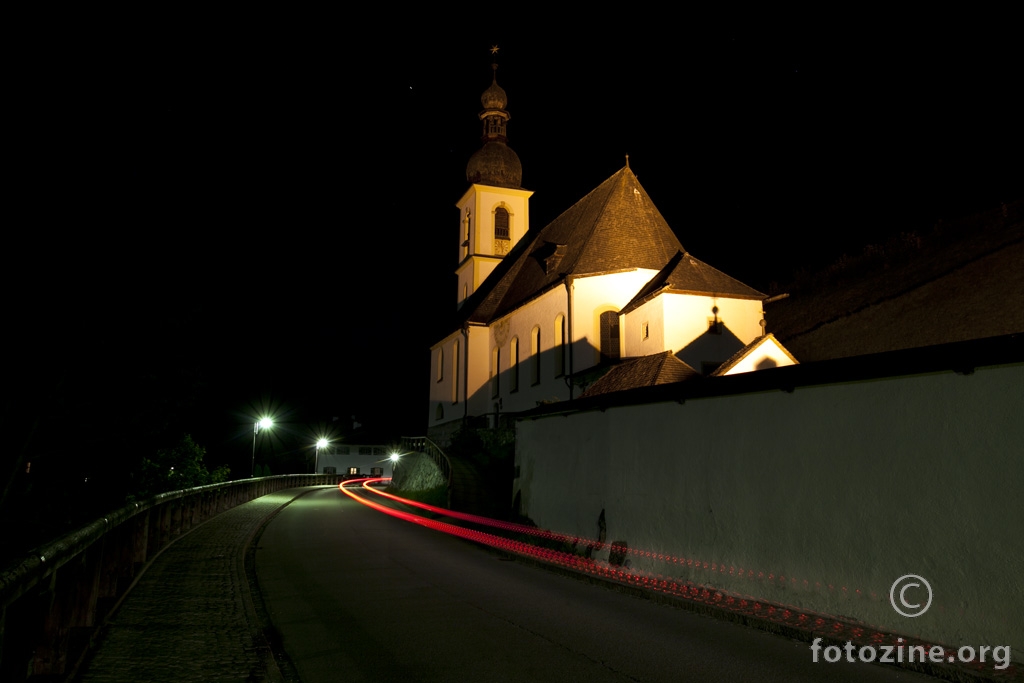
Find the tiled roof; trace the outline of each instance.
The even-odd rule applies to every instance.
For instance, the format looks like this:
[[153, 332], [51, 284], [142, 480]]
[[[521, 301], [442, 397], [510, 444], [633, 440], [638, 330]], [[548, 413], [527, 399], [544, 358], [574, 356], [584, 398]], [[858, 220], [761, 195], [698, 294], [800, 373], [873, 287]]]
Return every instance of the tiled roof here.
[[902, 262], [896, 261], [860, 276], [851, 275], [842, 280], [822, 278], [815, 287], [806, 286], [766, 310], [769, 329], [803, 362], [875, 353], [1024, 332], [1024, 307], [1018, 305], [1024, 298], [1024, 201], [1009, 206], [1010, 218], [1005, 220], [998, 210], [966, 218], [953, 234], [945, 237], [947, 243], [928, 244]]
[[746, 299], [764, 299], [766, 295], [752, 288], [699, 260], [684, 251], [678, 251], [661, 270], [637, 295], [621, 312], [627, 313], [662, 291], [686, 294], [708, 294]]
[[624, 167], [541, 230], [528, 233], [462, 307], [461, 317], [463, 321], [486, 323], [514, 309], [538, 294], [564, 281], [565, 277], [642, 268], [660, 271], [683, 247], [629, 167]]
[[684, 362], [675, 357], [670, 350], [661, 353], [630, 359], [615, 367], [589, 387], [581, 397], [588, 397], [642, 387], [681, 382], [701, 375]]

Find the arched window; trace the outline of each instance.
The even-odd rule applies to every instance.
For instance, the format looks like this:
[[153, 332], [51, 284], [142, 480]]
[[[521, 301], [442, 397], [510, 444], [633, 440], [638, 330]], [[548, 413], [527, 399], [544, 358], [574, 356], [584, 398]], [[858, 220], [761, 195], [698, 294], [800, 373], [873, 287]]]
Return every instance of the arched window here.
[[495, 239], [510, 240], [509, 220], [510, 216], [508, 210], [503, 207], [499, 207], [494, 213]]
[[534, 327], [531, 333], [531, 359], [530, 376], [531, 384], [535, 385], [540, 383], [540, 356], [541, 352], [540, 337], [540, 327]]
[[618, 312], [614, 311], [607, 311], [600, 314], [600, 347], [601, 355], [603, 360], [612, 359], [618, 359], [620, 356], [619, 333], [619, 319]]
[[440, 403], [438, 403], [435, 410], [435, 420], [441, 421], [444, 417], [443, 405]]
[[500, 356], [500, 349], [496, 347], [492, 350], [491, 369], [491, 389], [492, 397], [496, 398], [499, 394], [499, 378]]
[[565, 339], [566, 335], [565, 324], [565, 317], [560, 314], [556, 316], [554, 326], [554, 376], [558, 377], [565, 374]]
[[519, 356], [519, 345], [518, 338], [514, 337], [510, 343], [510, 354], [509, 358], [510, 368], [510, 375], [509, 388], [510, 392], [514, 392], [518, 390]]
[[452, 378], [452, 403], [456, 404], [458, 400], [459, 370], [459, 341], [455, 340], [453, 347]]

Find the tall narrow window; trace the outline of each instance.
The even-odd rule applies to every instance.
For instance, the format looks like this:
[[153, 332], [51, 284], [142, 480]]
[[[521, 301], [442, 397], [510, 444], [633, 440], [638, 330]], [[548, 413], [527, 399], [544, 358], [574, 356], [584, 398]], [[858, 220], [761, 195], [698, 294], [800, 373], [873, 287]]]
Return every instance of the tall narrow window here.
[[443, 379], [444, 367], [444, 355], [443, 348], [439, 348], [437, 352], [437, 376], [436, 381], [440, 383]]
[[617, 311], [606, 311], [600, 315], [600, 345], [601, 355], [603, 360], [616, 359], [620, 358], [619, 331], [619, 319]]
[[540, 337], [540, 327], [534, 327], [531, 333], [531, 349], [530, 372], [530, 379], [532, 386], [540, 383], [540, 356], [541, 352]]
[[452, 404], [458, 403], [459, 368], [459, 341], [455, 340], [453, 347], [452, 378]]
[[501, 207], [496, 210], [494, 215], [495, 227], [495, 238], [497, 239], [510, 240], [509, 220], [509, 213], [507, 209]]
[[510, 345], [510, 355], [509, 359], [510, 367], [510, 376], [509, 386], [510, 392], [514, 392], [518, 390], [519, 358], [519, 345], [518, 338], [512, 338]]
[[499, 393], [499, 377], [500, 355], [500, 349], [496, 347], [492, 350], [491, 369], [491, 389], [492, 397], [498, 397]]
[[557, 377], [565, 374], [565, 317], [560, 314], [555, 317], [554, 330], [554, 375]]

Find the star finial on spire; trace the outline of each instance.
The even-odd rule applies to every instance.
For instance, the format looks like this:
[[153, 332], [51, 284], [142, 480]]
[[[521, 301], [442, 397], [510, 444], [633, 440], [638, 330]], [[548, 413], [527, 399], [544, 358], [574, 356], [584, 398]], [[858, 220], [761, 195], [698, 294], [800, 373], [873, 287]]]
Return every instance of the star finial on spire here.
[[492, 55], [496, 55], [499, 51], [499, 47], [496, 45], [494, 45], [490, 48], [490, 52]]

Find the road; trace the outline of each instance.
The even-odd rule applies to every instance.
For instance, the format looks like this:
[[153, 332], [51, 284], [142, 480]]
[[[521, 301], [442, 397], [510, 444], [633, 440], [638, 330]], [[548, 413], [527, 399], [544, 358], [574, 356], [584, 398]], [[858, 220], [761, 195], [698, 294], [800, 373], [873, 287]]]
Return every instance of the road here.
[[356, 502], [332, 487], [314, 490], [283, 509], [266, 527], [256, 552], [256, 574], [267, 611], [296, 675], [306, 683], [322, 681], [586, 681], [780, 681], [931, 681], [935, 679], [890, 667], [856, 663], [813, 663], [808, 644], [660, 604], [549, 572], [431, 529], [388, 516]]

